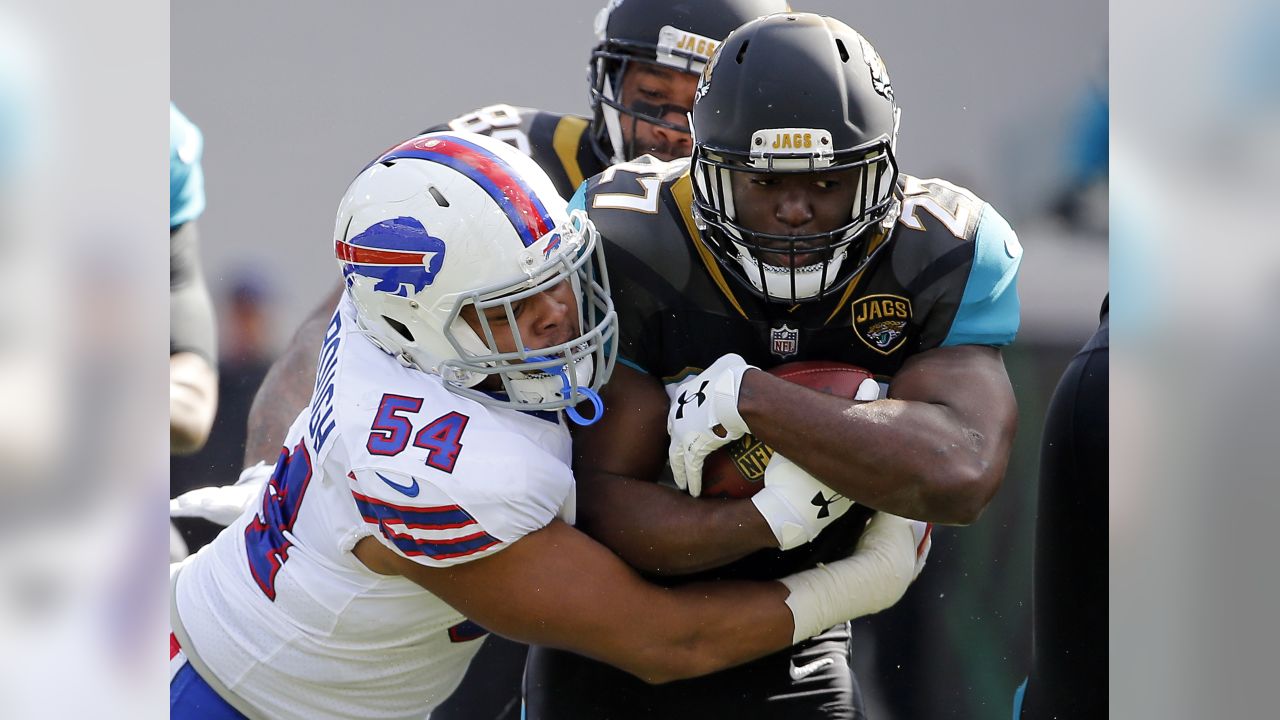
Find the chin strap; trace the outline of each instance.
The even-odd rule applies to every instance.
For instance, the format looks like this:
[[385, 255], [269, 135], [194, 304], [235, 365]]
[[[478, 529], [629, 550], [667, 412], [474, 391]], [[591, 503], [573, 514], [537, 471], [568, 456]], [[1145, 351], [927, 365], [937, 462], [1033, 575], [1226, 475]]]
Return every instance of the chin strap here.
[[[566, 406], [565, 412], [572, 421], [580, 426], [588, 426], [594, 424], [602, 417], [604, 409], [603, 401], [595, 391], [587, 387], [577, 386], [578, 394], [590, 401], [594, 408], [594, 415], [588, 419], [579, 414], [574, 406]], [[562, 383], [561, 395], [568, 400], [572, 393], [572, 387], [567, 372], [567, 366], [563, 364], [548, 368], [543, 371], [558, 376]], [[555, 359], [547, 356], [530, 356], [530, 360], [537, 362], [552, 361]]]

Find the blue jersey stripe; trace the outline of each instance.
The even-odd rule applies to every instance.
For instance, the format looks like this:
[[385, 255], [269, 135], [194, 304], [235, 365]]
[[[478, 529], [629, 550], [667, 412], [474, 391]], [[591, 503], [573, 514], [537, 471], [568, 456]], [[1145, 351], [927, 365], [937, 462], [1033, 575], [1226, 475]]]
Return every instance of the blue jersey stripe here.
[[379, 528], [383, 535], [407, 556], [428, 556], [434, 559], [440, 560], [468, 555], [484, 550], [498, 543], [497, 539], [483, 531], [458, 538], [442, 540], [427, 540], [395, 532], [385, 524], [380, 523]]
[[476, 523], [475, 519], [461, 507], [449, 506], [437, 508], [416, 508], [391, 504], [352, 491], [353, 497], [359, 510], [366, 521], [373, 523], [384, 521], [415, 529], [449, 529], [468, 526]]

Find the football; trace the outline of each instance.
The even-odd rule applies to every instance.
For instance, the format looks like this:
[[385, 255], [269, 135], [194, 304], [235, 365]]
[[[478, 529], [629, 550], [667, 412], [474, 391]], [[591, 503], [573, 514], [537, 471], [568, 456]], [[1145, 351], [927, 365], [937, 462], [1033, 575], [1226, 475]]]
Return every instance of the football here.
[[[765, 469], [774, 450], [748, 434], [711, 453], [704, 463], [702, 496], [716, 498], [749, 498], [762, 488]], [[873, 376], [868, 371], [849, 364], [825, 361], [802, 361], [783, 364], [768, 370], [769, 374], [818, 391], [846, 398], [853, 399], [863, 381]]]

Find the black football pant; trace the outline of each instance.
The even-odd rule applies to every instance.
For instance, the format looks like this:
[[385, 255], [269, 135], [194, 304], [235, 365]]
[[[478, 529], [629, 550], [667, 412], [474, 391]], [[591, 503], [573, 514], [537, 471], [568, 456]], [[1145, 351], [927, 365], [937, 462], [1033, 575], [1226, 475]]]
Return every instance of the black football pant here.
[[849, 665], [850, 637], [847, 623], [804, 643], [747, 664], [699, 678], [653, 686], [616, 668], [571, 653], [539, 647], [530, 648], [524, 685], [527, 720], [705, 720], [709, 718], [733, 718], [737, 720], [866, 720], [861, 693]]

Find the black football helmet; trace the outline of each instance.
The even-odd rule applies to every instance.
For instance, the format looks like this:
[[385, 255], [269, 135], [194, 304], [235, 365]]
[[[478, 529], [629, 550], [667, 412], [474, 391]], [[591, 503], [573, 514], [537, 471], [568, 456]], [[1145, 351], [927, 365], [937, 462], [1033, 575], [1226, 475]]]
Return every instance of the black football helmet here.
[[[694, 207], [702, 238], [724, 269], [756, 295], [769, 300], [794, 303], [824, 299], [848, 284], [871, 257], [867, 250], [874, 237], [890, 228], [900, 208], [895, 192], [897, 174], [895, 147], [899, 115], [887, 71], [877, 52], [861, 35], [837, 19], [806, 13], [789, 13], [754, 20], [730, 34], [707, 66], [699, 83], [692, 112]], [[854, 171], [857, 184], [848, 223], [829, 232], [797, 236], [768, 234], [751, 230], [738, 222], [730, 180], [732, 173], [808, 173]], [[824, 249], [818, 262], [797, 267], [785, 258], [813, 253], [814, 248]]]
[[[689, 127], [665, 119], [672, 111], [687, 116], [688, 108], [634, 101], [624, 106], [619, 96], [622, 79], [630, 63], [648, 63], [693, 74], [701, 73], [706, 62], [722, 39], [745, 22], [767, 14], [789, 11], [786, 0], [611, 0], [596, 16], [595, 29], [599, 42], [593, 50], [588, 68], [592, 117], [591, 140], [596, 153], [605, 162], [611, 164], [635, 158], [634, 123], [641, 121], [685, 133]], [[632, 123], [631, 143], [624, 141], [622, 130], [623, 115]]]

